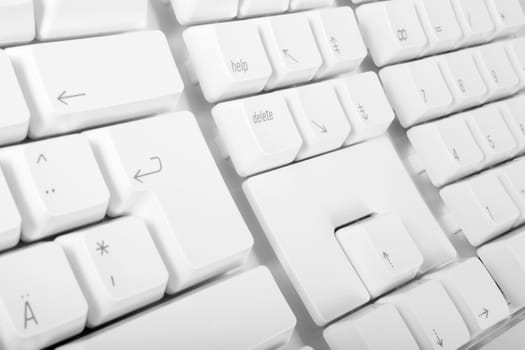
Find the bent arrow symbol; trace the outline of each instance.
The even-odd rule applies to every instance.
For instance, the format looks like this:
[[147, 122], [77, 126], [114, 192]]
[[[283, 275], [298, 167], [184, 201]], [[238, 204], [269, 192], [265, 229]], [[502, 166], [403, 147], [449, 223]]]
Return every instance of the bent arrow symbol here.
[[144, 183], [142, 179], [144, 177], [159, 173], [162, 171], [163, 167], [160, 157], [150, 157], [151, 162], [152, 161], [157, 161], [158, 164], [157, 169], [149, 172], [142, 172], [142, 169], [140, 169], [135, 173], [134, 178], [137, 182]]
[[69, 105], [69, 104], [66, 99], [70, 99], [78, 97], [86, 96], [86, 94], [84, 93], [75, 94], [67, 95], [67, 91], [64, 90], [57, 98], [58, 101], [65, 105]]

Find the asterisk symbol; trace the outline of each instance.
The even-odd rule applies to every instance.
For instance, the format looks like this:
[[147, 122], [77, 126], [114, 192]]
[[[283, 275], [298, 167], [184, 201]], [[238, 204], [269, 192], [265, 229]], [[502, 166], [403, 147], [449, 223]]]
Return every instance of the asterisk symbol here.
[[96, 251], [100, 251], [100, 255], [103, 256], [104, 254], [108, 254], [109, 256], [109, 249], [108, 251], [109, 245], [105, 244], [106, 243], [102, 240], [101, 242], [96, 242], [97, 246]]

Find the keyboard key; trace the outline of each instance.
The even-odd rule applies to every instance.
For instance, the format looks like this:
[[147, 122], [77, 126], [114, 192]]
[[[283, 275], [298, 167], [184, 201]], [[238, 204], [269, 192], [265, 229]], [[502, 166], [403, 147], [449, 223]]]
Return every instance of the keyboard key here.
[[494, 35], [496, 28], [491, 18], [490, 12], [486, 5], [485, 1], [473, 0], [451, 0], [454, 7], [457, 18], [461, 26], [463, 33], [463, 40], [460, 45], [464, 47], [489, 41]]
[[448, 85], [454, 95], [455, 101], [455, 110], [461, 110], [477, 106], [483, 102], [488, 98], [489, 92], [488, 88], [484, 81], [480, 71], [477, 66], [473, 56], [469, 50], [462, 50], [450, 54], [439, 56], [437, 58]]
[[84, 36], [140, 29], [146, 26], [147, 22], [148, 6], [147, 0], [90, 0], [87, 2], [80, 0], [73, 1], [69, 0], [37, 0], [36, 13], [35, 12], [37, 31], [37, 35], [40, 40], [44, 40]]
[[[212, 24], [192, 27], [185, 30], [183, 36], [190, 57], [205, 98], [210, 102], [216, 102], [220, 100], [261, 92], [273, 72], [269, 62], [255, 23], [251, 20], [227, 23]], [[218, 6], [210, 5], [214, 9]]]
[[523, 38], [518, 38], [510, 40], [505, 42], [506, 50], [510, 60], [512, 61], [519, 77], [520, 77], [520, 88], [521, 90], [525, 89], [525, 37], [521, 37]]
[[335, 237], [336, 229], [373, 213], [391, 213], [401, 218], [424, 258], [420, 271], [424, 272], [454, 258], [455, 251], [423, 201], [389, 141], [383, 137], [249, 178], [243, 185], [244, 191], [259, 221], [285, 270], [315, 323], [323, 325], [367, 302], [370, 297]]
[[464, 114], [464, 115], [469, 126], [478, 142], [486, 157], [485, 162], [486, 165], [492, 165], [511, 158], [516, 154], [518, 145], [506, 123], [497, 105], [489, 105]]
[[22, 240], [27, 241], [32, 241], [94, 222], [104, 218], [109, 200], [109, 193], [87, 139], [80, 135], [71, 135], [5, 148], [0, 152], [0, 162], [19, 208], [22, 219]]
[[510, 312], [507, 303], [496, 284], [492, 279], [490, 275], [481, 262], [476, 258], [471, 258], [464, 261], [445, 268], [426, 276], [424, 278], [440, 281], [460, 312], [468, 327], [472, 336], [476, 336], [508, 317]]
[[2, 219], [0, 222], [0, 251], [15, 246], [18, 242], [20, 238], [21, 226], [21, 217], [9, 188], [5, 179], [3, 172], [0, 169], [0, 207], [2, 211]]
[[362, 33], [369, 48], [372, 57], [376, 65], [380, 67], [389, 64], [398, 62], [419, 56], [425, 49], [428, 44], [427, 38], [418, 16], [416, 9], [415, 4], [410, 1], [388, 1], [362, 5], [356, 11]]
[[472, 49], [472, 51], [474, 56], [487, 85], [488, 85], [490, 93], [489, 99], [493, 100], [499, 98], [508, 96], [514, 93], [519, 89], [520, 85], [519, 77], [508, 56], [503, 44], [499, 43], [487, 45]]
[[381, 84], [376, 74], [372, 72], [366, 72], [333, 81], [337, 91], [339, 98], [348, 117], [352, 128], [351, 132], [344, 145], [350, 145], [384, 134], [390, 126], [394, 119], [394, 113]]
[[383, 298], [378, 301], [379, 304], [390, 304], [395, 306], [407, 324], [421, 349], [448, 350], [454, 350], [459, 348], [470, 340], [469, 332], [460, 314], [445, 290], [437, 281], [428, 281], [406, 287]]
[[411, 334], [408, 328], [394, 306], [386, 304], [384, 305], [373, 305], [366, 308], [327, 327], [324, 332], [324, 337], [329, 345], [331, 350], [346, 350], [350, 349], [371, 350], [388, 350], [393, 349], [416, 350], [420, 349]]
[[165, 36], [159, 31], [145, 31], [111, 36], [49, 43], [18, 47], [7, 50], [23, 83], [23, 89], [32, 107], [31, 114], [30, 136], [34, 138], [58, 134], [142, 116], [166, 110], [173, 107], [183, 89], [183, 84], [172, 56]]
[[170, 276], [167, 289], [168, 293], [178, 292], [194, 284], [231, 269], [243, 263], [251, 249], [253, 240], [226, 187], [194, 118], [190, 113], [170, 113], [156, 117], [86, 132], [93, 147], [111, 193], [111, 198], [108, 212], [110, 216], [130, 215], [141, 219], [145, 222], [162, 257]]
[[416, 126], [408, 130], [407, 134], [411, 143], [415, 150], [418, 158], [422, 161], [427, 174], [434, 185], [439, 187], [472, 173], [484, 166], [485, 156], [475, 139], [462, 115], [458, 115], [430, 123]]
[[53, 243], [43, 243], [0, 256], [0, 278], [3, 282], [0, 292], [0, 301], [3, 306], [0, 313], [0, 348], [5, 349], [41, 349], [79, 333], [83, 330], [87, 313], [87, 304], [71, 270], [65, 255], [59, 246]]
[[364, 43], [352, 9], [348, 7], [339, 7], [337, 8], [330, 8], [314, 12], [311, 21], [312, 29], [323, 59], [323, 63], [316, 75], [317, 78], [334, 75], [350, 71], [358, 67], [367, 55], [367, 49]]
[[224, 102], [214, 107], [212, 111], [222, 141], [225, 145], [233, 163], [239, 175], [244, 177], [285, 164], [293, 162], [297, 155], [303, 143], [302, 138], [295, 124], [284, 95], [279, 93], [272, 93], [234, 101]]
[[29, 42], [35, 38], [35, 30], [34, 9], [33, 0], [11, 0], [9, 1], [3, 1], [0, 5], [0, 46], [9, 45], [18, 43]]
[[30, 113], [9, 58], [4, 50], [0, 50], [0, 81], [0, 96], [3, 96], [0, 100], [0, 112], [1, 116], [0, 123], [0, 145], [17, 142], [21, 141], [26, 138], [28, 130]]
[[335, 92], [333, 85], [328, 82], [315, 84], [301, 87], [294, 90], [290, 90], [285, 93], [289, 105], [295, 118], [295, 123], [300, 131], [303, 138], [303, 145], [296, 159], [303, 159], [333, 150], [341, 147], [349, 135], [351, 128], [347, 118]]
[[519, 220], [519, 224], [525, 223], [525, 158], [518, 158], [516, 160], [503, 165], [495, 169], [495, 171], [502, 183], [503, 183], [509, 194], [513, 199], [515, 203], [519, 208], [521, 213]]
[[217, 6], [216, 0], [171, 0], [171, 4], [178, 21], [182, 25], [186, 25], [198, 23], [231, 19], [237, 15], [238, 10], [239, 0], [221, 0], [221, 6]]
[[376, 297], [414, 278], [423, 263], [423, 257], [407, 231], [402, 221], [393, 214], [376, 215], [371, 218], [343, 228], [336, 231], [336, 236], [345, 253], [367, 288], [372, 297]]
[[446, 206], [458, 223], [469, 242], [474, 246], [478, 246], [487, 241], [503, 233], [513, 227], [517, 222], [521, 214], [519, 210], [499, 179], [495, 174], [488, 172], [448, 186], [441, 190], [440, 194]]
[[513, 232], [478, 249], [478, 254], [484, 264], [509, 302], [512, 313], [525, 305], [525, 260], [525, 232], [522, 227]]
[[89, 305], [89, 309], [87, 322], [88, 326], [96, 326], [148, 304], [161, 298], [164, 294], [168, 278], [168, 273], [162, 262], [161, 258], [149, 233], [144, 223], [134, 217], [126, 217], [59, 237], [55, 241], [64, 249]]
[[385, 68], [380, 71], [380, 76], [392, 104], [402, 125], [406, 127], [436, 118], [446, 114], [453, 109], [454, 99], [436, 60], [431, 58]]
[[240, 18], [272, 14], [281, 13], [287, 11], [289, 6], [289, 0], [267, 0], [263, 1], [257, 0], [240, 0], [239, 9], [238, 15]]
[[268, 90], [303, 82], [311, 81], [322, 64], [322, 58], [318, 48], [307, 16], [301, 13], [298, 14], [286, 15], [267, 18], [260, 23], [260, 28], [265, 48], [268, 54], [273, 68], [273, 72], [265, 87]]
[[519, 32], [525, 25], [525, 14], [520, 0], [487, 0], [487, 6], [489, 7], [493, 21], [495, 24], [498, 38], [500, 37]]
[[301, 10], [310, 9], [318, 7], [329, 6], [333, 4], [334, 4], [334, 0], [290, 0], [290, 10]]
[[107, 329], [102, 330], [58, 349], [63, 350], [79, 349], [94, 350], [114, 348], [136, 350], [147, 348], [154, 343], [157, 350], [173, 349], [174, 344], [181, 349], [203, 350], [216, 349], [241, 350], [250, 349], [271, 349], [282, 348], [289, 340], [296, 323], [296, 319], [268, 270], [263, 266], [216, 284], [202, 288], [191, 294], [162, 305], [157, 308]]
[[497, 104], [507, 124], [511, 130], [514, 136], [514, 138], [518, 143], [518, 153], [525, 153], [525, 115], [523, 112], [525, 109], [525, 95], [519, 95], [515, 97], [510, 99], [504, 100]]
[[[429, 39], [430, 44], [425, 53], [428, 54], [446, 51], [456, 48], [462, 38], [463, 34], [450, 0], [443, 0], [439, 1], [431, 0], [416, 0], [415, 2], [420, 10], [418, 14], [423, 18], [422, 22], [426, 34]], [[424, 18], [426, 16], [426, 21]]]

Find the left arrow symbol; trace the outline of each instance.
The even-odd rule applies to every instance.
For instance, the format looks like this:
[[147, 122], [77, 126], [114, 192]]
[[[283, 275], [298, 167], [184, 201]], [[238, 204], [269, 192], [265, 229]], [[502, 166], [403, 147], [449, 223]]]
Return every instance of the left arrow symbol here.
[[57, 98], [58, 101], [65, 105], [69, 105], [68, 101], [67, 100], [79, 97], [87, 96], [86, 95], [85, 93], [71, 94], [67, 94], [67, 91], [64, 90]]

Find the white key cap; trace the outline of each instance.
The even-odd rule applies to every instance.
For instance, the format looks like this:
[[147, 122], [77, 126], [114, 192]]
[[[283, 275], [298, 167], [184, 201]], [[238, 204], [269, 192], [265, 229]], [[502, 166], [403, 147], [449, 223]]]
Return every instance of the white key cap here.
[[289, 6], [289, 0], [267, 0], [263, 1], [257, 0], [240, 0], [238, 15], [239, 18], [272, 14], [281, 13], [287, 11]]
[[495, 33], [495, 26], [493, 22], [489, 11], [486, 5], [485, 1], [473, 0], [451, 0], [454, 7], [457, 18], [461, 26], [463, 33], [463, 39], [460, 46], [468, 46], [489, 41]]
[[516, 70], [520, 78], [520, 88], [521, 90], [525, 89], [525, 37], [522, 37], [510, 40], [505, 43], [506, 47], [507, 55], [508, 53], [510, 59], [513, 63]]
[[488, 88], [475, 61], [473, 56], [469, 50], [462, 50], [450, 54], [439, 56], [437, 58], [448, 85], [454, 95], [455, 101], [455, 110], [462, 110], [479, 105], [487, 99], [489, 92]]
[[148, 0], [90, 0], [86, 2], [82, 0], [36, 0], [35, 15], [38, 39], [43, 40], [94, 35], [108, 33], [140, 29], [146, 26], [147, 22], [148, 8]]
[[345, 253], [373, 298], [377, 297], [399, 285], [414, 278], [423, 263], [423, 257], [407, 231], [402, 221], [394, 215], [384, 214], [340, 229], [336, 233], [337, 239]]
[[485, 157], [461, 114], [435, 122], [421, 125], [412, 128], [408, 130], [407, 134], [413, 147], [415, 148], [417, 155], [421, 160], [428, 175], [434, 185], [438, 187], [469, 174], [481, 168], [484, 164]]
[[32, 241], [80, 226], [100, 220], [105, 216], [109, 198], [109, 193], [92, 151], [86, 138], [80, 135], [70, 135], [57, 138], [5, 148], [0, 154], [0, 162], [4, 170], [6, 178], [19, 207], [22, 218], [22, 240], [27, 241]]
[[380, 67], [392, 63], [398, 62], [419, 56], [425, 49], [428, 43], [427, 39], [417, 13], [415, 5], [410, 1], [403, 1], [395, 0], [362, 5], [356, 11], [364, 38], [370, 50], [371, 55], [376, 65]]
[[158, 31], [145, 31], [132, 33], [102, 37], [24, 46], [7, 50], [21, 79], [23, 89], [30, 102], [31, 112], [30, 137], [41, 137], [129, 119], [167, 110], [173, 107], [183, 89], [183, 85], [164, 34]]
[[0, 81], [0, 96], [3, 96], [0, 100], [0, 145], [17, 142], [21, 141], [26, 138], [28, 130], [30, 113], [10, 60], [5, 51], [0, 50]]
[[3, 305], [0, 309], [0, 349], [29, 350], [44, 348], [57, 342], [81, 332], [85, 324], [87, 312], [87, 304], [77, 283], [75, 277], [61, 248], [54, 243], [44, 243], [0, 256], [0, 278], [3, 282], [0, 292], [0, 301]]
[[395, 118], [392, 108], [384, 92], [380, 81], [374, 72], [369, 72], [334, 80], [334, 82], [339, 98], [348, 117], [352, 128], [351, 132], [344, 145], [348, 145], [360, 142], [381, 135], [385, 133]]
[[313, 34], [307, 15], [303, 13], [298, 14], [284, 15], [266, 18], [260, 22], [260, 29], [266, 50], [273, 68], [273, 73], [266, 85], [265, 89], [269, 90], [281, 87], [311, 80], [320, 68], [323, 61]]
[[[194, 69], [205, 97], [210, 103], [225, 99], [260, 92], [272, 74], [272, 70], [254, 20], [237, 22], [213, 24], [191, 27], [185, 30], [183, 36]], [[211, 8], [216, 8], [215, 0], [212, 0]]]
[[516, 154], [518, 145], [506, 123], [497, 105], [488, 105], [464, 114], [467, 122], [477, 141], [486, 157], [483, 165], [492, 165], [510, 159]]
[[331, 350], [347, 350], [351, 349], [370, 350], [389, 350], [393, 349], [414, 350], [419, 350], [418, 346], [405, 323], [394, 306], [390, 305], [372, 305], [344, 319], [333, 324], [326, 328], [323, 334]]
[[517, 221], [521, 214], [501, 182], [494, 173], [488, 172], [448, 186], [442, 189], [440, 193], [443, 200], [446, 206], [458, 223], [469, 242], [474, 246], [478, 246], [510, 229]]
[[494, 24], [495, 22], [497, 35], [499, 37], [511, 34], [518, 33], [525, 25], [525, 14], [520, 0], [487, 0], [487, 4], [491, 13]]
[[385, 88], [385, 92], [389, 97], [400, 121], [403, 126], [407, 127], [442, 116], [454, 109], [454, 99], [446, 82], [437, 61], [432, 58], [426, 59], [398, 65], [385, 68], [380, 71], [380, 76]]
[[372, 213], [393, 213], [402, 219], [425, 260], [420, 270], [425, 271], [453, 258], [455, 251], [423, 201], [392, 146], [386, 138], [380, 138], [247, 179], [243, 187], [252, 207], [277, 255], [309, 312], [316, 324], [323, 325], [368, 301], [368, 294], [338, 243], [334, 234], [336, 229]]
[[290, 163], [294, 161], [303, 143], [283, 94], [278, 92], [262, 95], [239, 100], [224, 102], [214, 107], [212, 111], [221, 139], [239, 175], [245, 177], [252, 174]]
[[146, 305], [161, 298], [164, 294], [168, 278], [168, 273], [149, 233], [143, 222], [133, 217], [127, 217], [56, 238], [56, 242], [62, 246], [68, 258], [89, 305], [89, 309], [87, 322], [88, 326], [96, 326]]
[[425, 278], [439, 281], [443, 286], [463, 317], [472, 336], [476, 336], [509, 316], [509, 308], [506, 301], [500, 291], [483, 265], [477, 258], [471, 258], [462, 262], [453, 265], [426, 276]]
[[3, 1], [0, 5], [0, 46], [8, 45], [17, 43], [28, 42], [35, 38], [35, 30], [34, 9], [33, 0], [11, 0], [9, 1]]
[[249, 349], [258, 350], [282, 348], [289, 340], [296, 323], [296, 319], [267, 268], [260, 267], [210, 286], [205, 287], [192, 294], [177, 299], [129, 320], [59, 348], [61, 350], [73, 350], [82, 349], [86, 350], [115, 349], [141, 350], [155, 344], [155, 350], [172, 350], [175, 343], [179, 349], [206, 350], [215, 349], [244, 350]]
[[390, 304], [395, 305], [410, 329], [420, 348], [425, 350], [429, 349], [438, 350], [456, 350], [470, 340], [469, 332], [460, 314], [442, 286], [437, 281], [428, 281], [406, 287], [378, 301], [381, 304]]
[[21, 226], [21, 218], [15, 202], [5, 179], [3, 172], [0, 169], [0, 210], [2, 213], [3, 218], [0, 222], [0, 251], [14, 246], [17, 244], [20, 238]]
[[312, 13], [311, 23], [314, 35], [321, 53], [323, 60], [322, 66], [318, 71], [316, 75], [317, 78], [333, 75], [350, 71], [358, 67], [367, 55], [367, 49], [364, 43], [352, 9], [348, 7], [340, 7], [321, 10]]
[[242, 264], [250, 251], [253, 240], [216, 166], [194, 117], [189, 113], [164, 114], [164, 115], [87, 132], [111, 192], [109, 211], [110, 216], [132, 215], [142, 219], [146, 223], [169, 272], [168, 292], [173, 293]]
[[518, 74], [511, 61], [505, 49], [505, 45], [501, 43], [496, 43], [479, 47], [472, 50], [474, 56], [487, 85], [488, 85], [490, 93], [490, 99], [492, 100], [508, 96], [516, 92], [520, 86], [520, 82]]
[[312, 9], [318, 7], [330, 6], [334, 4], [334, 0], [290, 0], [290, 10], [297, 11], [295, 10], [299, 10]]
[[301, 87], [285, 92], [286, 96], [297, 126], [303, 138], [303, 145], [296, 159], [303, 159], [333, 150], [341, 147], [348, 136], [351, 129], [348, 120], [336, 94], [335, 89], [330, 82], [325, 82]]
[[430, 43], [425, 53], [428, 54], [446, 51], [454, 48], [458, 45], [462, 38], [463, 34], [450, 0], [416, 0], [420, 10], [419, 13], [422, 18], [422, 23]]
[[178, 21], [181, 25], [186, 25], [205, 22], [224, 20], [234, 18], [237, 14], [239, 4], [239, 0], [221, 0], [220, 6], [217, 6], [216, 0], [171, 0], [171, 4]]
[[515, 139], [518, 143], [518, 153], [522, 153], [525, 152], [525, 113], [522, 112], [525, 110], [525, 95], [518, 95], [516, 97], [499, 102], [497, 105], [502, 113], [507, 124], [511, 130], [513, 134]]
[[514, 232], [483, 246], [478, 250], [478, 254], [484, 264], [510, 303], [510, 307], [512, 312], [523, 307], [525, 303], [525, 230], [521, 228]]
[[525, 223], [525, 158], [518, 158], [517, 160], [503, 165], [495, 169], [496, 173], [511, 197], [512, 197], [515, 203], [519, 207], [521, 215], [518, 221], [520, 224]]

